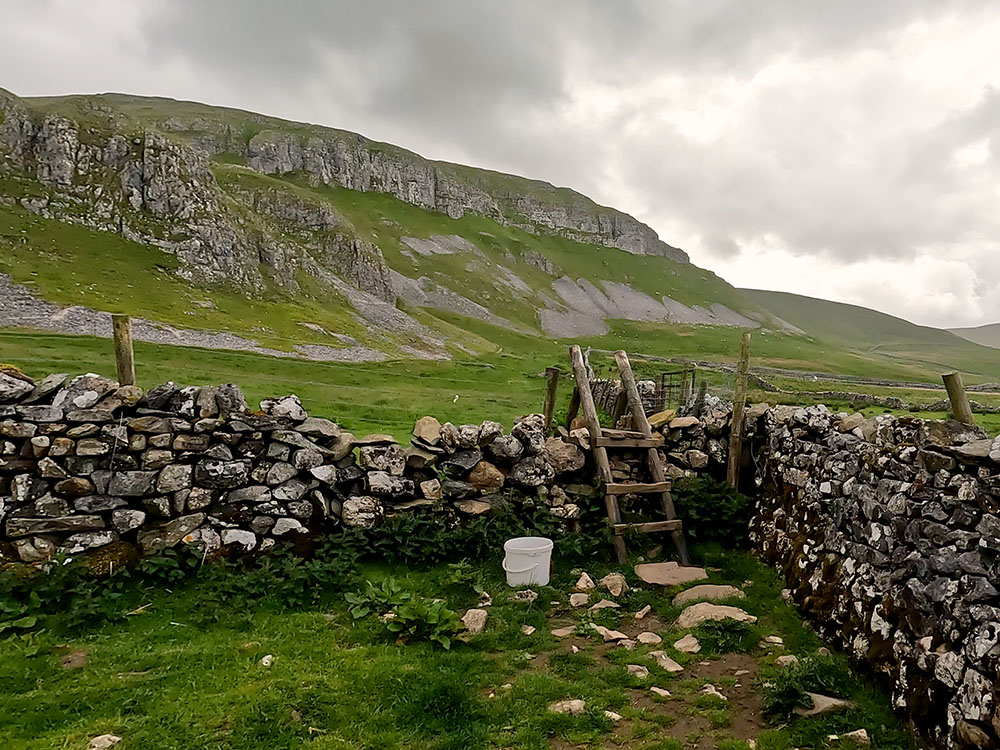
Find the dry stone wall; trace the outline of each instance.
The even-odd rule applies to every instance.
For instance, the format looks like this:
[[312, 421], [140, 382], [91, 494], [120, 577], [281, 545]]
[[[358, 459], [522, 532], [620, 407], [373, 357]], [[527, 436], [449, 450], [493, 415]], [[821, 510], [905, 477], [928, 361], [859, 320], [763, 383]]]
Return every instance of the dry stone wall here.
[[[992, 439], [980, 429], [951, 421], [932, 421], [888, 415], [832, 414], [824, 406], [800, 407], [759, 404], [747, 408], [743, 489], [756, 485], [756, 504], [749, 537], [763, 559], [783, 571], [788, 590], [827, 641], [837, 644], [883, 679], [897, 709], [913, 718], [913, 725], [939, 748], [1000, 748], [1000, 438]], [[672, 477], [696, 474], [725, 475], [731, 406], [709, 395], [699, 409], [699, 417], [666, 413], [649, 417], [665, 438], [664, 453]], [[630, 456], [612, 463], [617, 480], [635, 479], [640, 461]], [[683, 497], [677, 507], [684, 516]]]
[[762, 483], [750, 537], [764, 559], [782, 569], [792, 594], [825, 636], [882, 675], [892, 691], [895, 706], [913, 717], [915, 725], [942, 748], [1000, 748], [1000, 709], [997, 684], [1000, 670], [1000, 440], [990, 440], [982, 431], [958, 424], [888, 416], [867, 420], [847, 415], [833, 416], [823, 407], [768, 409], [754, 427], [761, 437]]
[[265, 401], [251, 413], [238, 386], [180, 387], [170, 382], [147, 392], [92, 374], [71, 378], [57, 374], [36, 383], [14, 370], [0, 371], [0, 521], [3, 558], [33, 564], [60, 554], [76, 555], [94, 550], [116, 551], [126, 557], [152, 554], [182, 543], [200, 545], [208, 554], [226, 547], [239, 552], [262, 552], [283, 538], [337, 533], [341, 527], [371, 527], [387, 516], [429, 506], [452, 520], [487, 513], [498, 503], [515, 502], [531, 509], [546, 505], [554, 517], [571, 521], [580, 513], [571, 493], [587, 493], [584, 452], [577, 446], [546, 436], [541, 415], [529, 415], [517, 421], [509, 433], [497, 422], [456, 426], [426, 416], [415, 425], [412, 445], [400, 446], [391, 435], [353, 436], [328, 419], [309, 416], [295, 395]]

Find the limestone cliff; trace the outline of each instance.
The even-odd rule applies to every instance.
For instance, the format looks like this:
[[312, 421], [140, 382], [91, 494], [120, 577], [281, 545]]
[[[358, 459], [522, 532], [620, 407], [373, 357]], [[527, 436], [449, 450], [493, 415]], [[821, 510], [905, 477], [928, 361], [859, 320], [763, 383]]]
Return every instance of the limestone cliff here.
[[296, 289], [296, 273], [318, 264], [332, 271], [356, 288], [385, 301], [394, 301], [387, 269], [378, 248], [357, 238], [350, 225], [325, 205], [275, 191], [222, 191], [210, 168], [209, 153], [151, 127], [136, 123], [107, 108], [93, 107], [78, 119], [37, 109], [7, 93], [0, 94], [0, 175], [35, 179], [42, 189], [32, 196], [30, 181], [20, 202], [35, 213], [118, 233], [174, 253], [182, 262], [180, 274], [193, 281], [231, 285], [251, 293], [261, 291], [266, 283], [260, 265], [269, 269], [269, 276], [285, 287]]

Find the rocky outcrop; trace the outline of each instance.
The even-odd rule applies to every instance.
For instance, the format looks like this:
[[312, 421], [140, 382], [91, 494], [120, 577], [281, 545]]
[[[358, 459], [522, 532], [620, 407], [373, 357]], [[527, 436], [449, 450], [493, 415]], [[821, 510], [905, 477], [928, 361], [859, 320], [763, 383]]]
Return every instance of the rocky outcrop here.
[[[232, 124], [229, 112], [206, 107], [203, 116], [181, 117], [164, 107], [162, 116], [152, 115], [164, 102], [121, 95], [106, 95], [90, 106], [106, 128], [115, 131], [144, 129], [132, 125], [126, 113], [137, 104], [143, 105], [142, 122], [169, 137], [172, 143], [186, 143], [205, 154], [239, 154], [251, 169], [266, 175], [298, 173], [306, 176], [313, 184], [338, 185], [358, 191], [384, 193], [421, 208], [442, 212], [454, 218], [473, 213], [535, 232], [556, 233], [582, 242], [619, 248], [631, 253], [664, 256], [683, 263], [690, 262], [685, 252], [662, 241], [651, 228], [621, 211], [599, 205], [577, 192], [533, 180], [427, 159], [399, 147], [372, 141], [356, 133], [289, 122], [241, 112], [248, 124], [244, 132]], [[55, 170], [44, 169], [46, 176], [60, 181], [72, 177], [73, 156], [81, 139], [66, 122], [54, 117], [41, 133], [47, 159]], [[20, 106], [15, 96], [2, 92], [0, 107]], [[17, 139], [32, 142], [38, 133], [37, 123]]]
[[22, 206], [39, 215], [122, 234], [126, 238], [158, 247], [180, 258], [179, 275], [194, 282], [227, 285], [252, 294], [264, 291], [267, 281], [261, 271], [262, 264], [269, 269], [269, 278], [292, 290], [297, 290], [297, 272], [320, 266], [361, 291], [389, 303], [395, 300], [384, 259], [377, 247], [357, 237], [353, 227], [327, 205], [278, 190], [222, 190], [209, 167], [209, 153], [151, 128], [136, 126], [112, 111], [95, 110], [96, 123], [92, 127], [56, 114], [35, 112], [10, 95], [0, 98], [0, 174], [37, 180], [41, 195], [21, 199]]
[[483, 215], [502, 223], [519, 225], [531, 231], [549, 230], [580, 241], [614, 247], [636, 254], [665, 256], [681, 262], [689, 262], [684, 252], [661, 241], [650, 227], [616, 210], [599, 206], [583, 195], [544, 183], [431, 161], [403, 149], [373, 142], [357, 134], [319, 128], [315, 133], [305, 136], [278, 130], [262, 130], [247, 143], [246, 154], [249, 166], [265, 174], [303, 173], [316, 184], [335, 184], [359, 191], [387, 193], [403, 201], [457, 218], [469, 213]]

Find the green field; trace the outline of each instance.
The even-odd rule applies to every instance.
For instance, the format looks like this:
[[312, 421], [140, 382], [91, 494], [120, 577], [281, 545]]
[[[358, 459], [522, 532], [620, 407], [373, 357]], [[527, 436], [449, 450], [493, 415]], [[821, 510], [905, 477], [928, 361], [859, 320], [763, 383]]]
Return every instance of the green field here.
[[[237, 352], [136, 342], [137, 375], [139, 384], [147, 388], [165, 381], [202, 385], [236, 382], [244, 389], [252, 405], [263, 398], [295, 392], [313, 414], [330, 417], [357, 434], [386, 431], [406, 440], [414, 421], [427, 413], [457, 424], [495, 419], [508, 426], [520, 415], [541, 410], [546, 366], [558, 366], [563, 370], [556, 413], [564, 413], [572, 388], [566, 344], [497, 330], [487, 324], [464, 322], [502, 341], [502, 351], [445, 361], [397, 360], [378, 363], [326, 363]], [[22, 331], [0, 331], [0, 361], [12, 363], [39, 378], [51, 372], [96, 372], [113, 377], [115, 370], [111, 341], [98, 338]], [[702, 330], [691, 336], [687, 330], [660, 330], [654, 338], [644, 327], [622, 323], [614, 338], [580, 342], [595, 347], [614, 345], [631, 352], [732, 361], [738, 346], [738, 331], [727, 329]], [[944, 398], [945, 392], [786, 379], [776, 382], [789, 390], [841, 390], [895, 397], [923, 405]], [[801, 338], [780, 336], [754, 338], [753, 363], [788, 364], [791, 346], [798, 346]], [[822, 399], [791, 394], [775, 394], [753, 389], [749, 400], [776, 403], [814, 403]], [[675, 370], [678, 366], [634, 358], [636, 375], [656, 380], [661, 372]], [[726, 396], [732, 393], [733, 376], [703, 370], [712, 391]], [[841, 367], [858, 374], [868, 374], [881, 365], [842, 353]], [[596, 353], [590, 358], [597, 375], [613, 375], [613, 359]], [[988, 414], [979, 416], [979, 423], [993, 432], [1000, 431], [1000, 415]], [[1000, 395], [974, 394], [974, 400], [1000, 407]], [[898, 372], [899, 376], [914, 377], [914, 371], [908, 366], [893, 371], [891, 364], [878, 372]], [[933, 383], [934, 372], [926, 369], [916, 373]], [[918, 415], [941, 419], [945, 413], [920, 411]], [[833, 402], [830, 409], [853, 410], [848, 404]], [[861, 409], [868, 415], [889, 411], [878, 407]]]
[[[884, 695], [851, 669], [846, 656], [817, 656], [821, 642], [781, 598], [779, 576], [746, 553], [694, 547], [697, 560], [711, 566], [713, 581], [743, 587], [747, 598], [730, 601], [759, 617], [758, 625], [694, 630], [705, 647], [694, 657], [670, 647], [686, 632], [671, 625], [681, 610], [670, 602], [675, 591], [642, 585], [629, 567], [613, 567], [592, 558], [556, 557], [551, 585], [539, 588], [536, 602], [517, 601], [505, 583], [496, 557], [457, 566], [369, 562], [325, 577], [311, 574], [309, 565], [337, 566], [336, 556], [306, 562], [283, 553], [266, 558], [263, 570], [199, 563], [196, 556], [153, 559], [140, 574], [119, 574], [63, 609], [46, 612], [42, 631], [5, 637], [0, 643], [0, 742], [11, 750], [84, 748], [90, 738], [109, 732], [122, 738], [120, 750], [290, 750], [298, 747], [319, 750], [476, 750], [620, 747], [632, 750], [679, 750], [693, 746], [726, 750], [748, 750], [753, 739], [760, 750], [820, 747], [828, 734], [866, 728], [879, 750], [912, 750], [914, 745]], [[493, 597], [484, 633], [455, 637], [448, 650], [415, 636], [397, 643], [375, 614], [353, 618], [344, 594], [364, 592], [366, 582], [388, 586], [393, 594], [443, 600], [456, 618], [479, 601], [477, 588]], [[759, 703], [780, 693], [774, 686], [797, 679], [811, 690], [819, 669], [824, 691], [857, 702], [857, 708], [830, 716], [789, 720], [784, 715], [760, 716]], [[566, 601], [580, 564], [595, 578], [615, 570], [625, 574], [631, 590], [618, 597], [622, 610], [572, 610]], [[609, 649], [587, 624], [660, 634], [663, 645]], [[587, 710], [577, 717], [551, 712], [548, 705], [565, 699], [584, 699]], [[646, 652], [664, 648], [685, 670], [668, 674]], [[804, 678], [773, 663], [786, 652], [802, 658]], [[757, 643], [766, 635], [780, 635], [785, 645], [762, 650]], [[707, 698], [699, 692], [711, 683], [731, 699]], [[626, 664], [649, 665], [647, 678], [629, 675]], [[648, 603], [653, 612], [638, 623], [631, 614]], [[559, 639], [550, 630], [569, 625], [579, 631]], [[668, 697], [652, 694], [650, 685], [668, 690]]]

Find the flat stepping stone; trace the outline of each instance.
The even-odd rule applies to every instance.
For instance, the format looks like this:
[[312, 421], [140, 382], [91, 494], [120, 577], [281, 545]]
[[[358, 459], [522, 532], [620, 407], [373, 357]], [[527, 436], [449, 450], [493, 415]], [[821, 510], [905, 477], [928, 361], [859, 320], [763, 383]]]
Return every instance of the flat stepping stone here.
[[594, 589], [596, 586], [592, 578], [584, 571], [574, 586], [574, 590], [578, 592], [586, 592]]
[[609, 599], [605, 599], [589, 607], [589, 611], [596, 611], [607, 608], [619, 609], [621, 605]]
[[854, 702], [814, 693], [806, 692], [805, 694], [812, 700], [812, 708], [794, 707], [793, 713], [802, 717], [808, 717], [826, 714], [834, 712], [856, 708], [858, 706]]
[[585, 593], [574, 593], [570, 595], [569, 600], [571, 607], [576, 608], [582, 607], [588, 604], [589, 600], [589, 595]]
[[656, 645], [662, 643], [662, 638], [657, 634], [646, 630], [645, 632], [639, 633], [636, 639], [639, 643], [646, 645]]
[[601, 586], [608, 591], [611, 595], [616, 597], [627, 591], [628, 587], [624, 576], [619, 573], [612, 573], [601, 578], [599, 582]]
[[664, 651], [650, 651], [647, 655], [655, 660], [659, 666], [668, 672], [674, 673], [683, 671], [684, 668], [678, 663], [667, 655]]
[[688, 607], [681, 612], [675, 624], [679, 629], [690, 629], [708, 621], [734, 620], [740, 622], [755, 623], [757, 618], [741, 609], [731, 606], [714, 604], [706, 602], [701, 602]]
[[667, 690], [659, 687], [654, 686], [650, 688], [650, 692], [660, 697], [666, 698], [671, 697], [671, 693]]
[[573, 715], [581, 715], [585, 710], [586, 706], [584, 700], [575, 699], [573, 700], [566, 700], [553, 703], [548, 706], [548, 710], [552, 712]]
[[648, 668], [642, 665], [629, 664], [625, 666], [628, 674], [645, 680], [649, 674]]
[[673, 644], [675, 649], [683, 653], [694, 654], [700, 652], [701, 646], [697, 638], [691, 634], [687, 634]]
[[674, 561], [660, 563], [648, 563], [636, 565], [634, 569], [637, 576], [646, 583], [663, 586], [674, 586], [708, 579], [707, 573], [704, 568], [689, 566], [683, 567]]
[[551, 634], [556, 637], [560, 638], [567, 637], [574, 634], [576, 631], [576, 626], [568, 626], [551, 630]]
[[735, 586], [714, 584], [699, 584], [679, 593], [673, 598], [673, 605], [680, 607], [699, 600], [715, 602], [733, 598], [746, 599], [745, 593]]
[[605, 642], [624, 641], [629, 640], [629, 636], [625, 633], [595, 624], [591, 624], [592, 629], [600, 635], [601, 635]]

